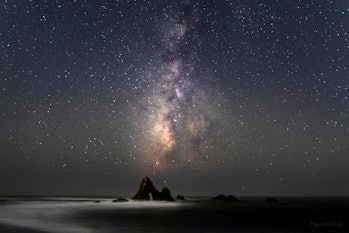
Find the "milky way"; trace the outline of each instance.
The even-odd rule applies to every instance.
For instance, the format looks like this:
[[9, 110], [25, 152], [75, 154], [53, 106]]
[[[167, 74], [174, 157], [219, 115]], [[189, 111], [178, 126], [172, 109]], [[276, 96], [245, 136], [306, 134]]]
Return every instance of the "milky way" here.
[[173, 12], [167, 12], [167, 9], [163, 14], [163, 29], [161, 37], [160, 60], [160, 66], [155, 74], [155, 80], [156, 84], [147, 100], [146, 106], [148, 116], [145, 120], [148, 128], [149, 140], [144, 141], [144, 154], [149, 162], [157, 167], [163, 168], [168, 164], [172, 164], [176, 166], [184, 160], [188, 162], [194, 161], [200, 155], [199, 151], [193, 150], [185, 147], [192, 147], [192, 142], [194, 138], [204, 141], [203, 135], [207, 129], [207, 121], [205, 112], [200, 112], [196, 107], [201, 104], [202, 99], [198, 100], [195, 96], [198, 88], [191, 82], [191, 71], [193, 65], [187, 59], [180, 56], [180, 51], [185, 43], [188, 30], [192, 30], [195, 25], [196, 18], [195, 9], [186, 16], [182, 8], [186, 5], [180, 5], [169, 9]]
[[349, 48], [349, 6], [346, 0], [272, 1], [188, 1], [105, 1], [101, 0], [45, 1], [5, 1], [1, 3], [0, 16], [0, 194], [102, 194], [131, 193], [141, 177], [147, 174], [157, 183], [164, 183], [185, 193], [198, 194], [229, 192], [239, 195], [348, 195], [349, 190], [345, 183], [348, 176], [349, 100]]
[[[236, 124], [233, 114], [229, 119], [222, 116], [224, 108], [230, 108], [223, 105], [222, 98], [213, 90], [208, 89], [192, 77], [192, 72], [195, 68], [196, 55], [191, 52], [194, 48], [185, 48], [189, 35], [195, 33], [196, 27], [199, 17], [196, 8], [189, 8], [190, 11], [186, 10], [190, 3], [180, 3], [162, 12], [162, 26], [160, 32], [160, 45], [157, 51], [159, 55], [158, 66], [150, 72], [154, 83], [151, 89], [145, 93], [144, 100], [141, 104], [145, 110], [142, 114], [140, 125], [146, 126], [140, 131], [145, 132], [140, 139], [142, 143], [138, 156], [142, 166], [147, 163], [148, 169], [159, 170], [190, 166], [197, 168], [216, 163], [224, 155], [215, 148], [218, 144], [217, 140], [211, 140], [215, 137], [222, 140], [218, 132], [223, 130], [223, 124], [226, 129], [231, 129], [232, 124]], [[182, 54], [190, 54], [188, 58]], [[222, 125], [218, 123], [225, 121]]]

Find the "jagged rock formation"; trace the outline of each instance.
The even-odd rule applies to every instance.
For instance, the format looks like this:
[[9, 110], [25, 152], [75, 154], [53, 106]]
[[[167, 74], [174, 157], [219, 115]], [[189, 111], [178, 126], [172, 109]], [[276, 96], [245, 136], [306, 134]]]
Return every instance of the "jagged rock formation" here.
[[152, 181], [146, 176], [142, 179], [142, 180], [140, 184], [139, 189], [135, 196], [131, 199], [140, 200], [155, 200], [170, 201], [174, 201], [174, 200], [171, 195], [170, 190], [166, 187], [164, 187], [160, 193], [155, 187]]
[[[146, 176], [142, 179], [142, 180], [140, 184], [139, 189], [135, 196], [131, 199], [142, 200], [150, 200], [152, 197], [153, 199], [159, 196], [159, 192], [155, 187], [151, 180]], [[151, 197], [150, 195], [151, 193]]]
[[212, 198], [212, 200], [224, 201], [228, 201], [235, 202], [239, 200], [235, 197], [231, 195], [227, 196], [221, 194], [217, 196]]

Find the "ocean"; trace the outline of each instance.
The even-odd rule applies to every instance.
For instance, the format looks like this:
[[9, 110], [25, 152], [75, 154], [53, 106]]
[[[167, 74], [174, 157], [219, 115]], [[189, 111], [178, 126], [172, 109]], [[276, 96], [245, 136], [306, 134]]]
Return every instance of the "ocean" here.
[[59, 233], [81, 233], [156, 232], [232, 232], [236, 233], [247, 232], [349, 232], [349, 198], [328, 198], [278, 197], [276, 201], [266, 202], [264, 197], [241, 197], [238, 202], [213, 201], [206, 197], [196, 197], [181, 201], [172, 202], [150, 201], [142, 201], [114, 202], [109, 198], [19, 198], [3, 199], [0, 203], [0, 233], [36, 232]]

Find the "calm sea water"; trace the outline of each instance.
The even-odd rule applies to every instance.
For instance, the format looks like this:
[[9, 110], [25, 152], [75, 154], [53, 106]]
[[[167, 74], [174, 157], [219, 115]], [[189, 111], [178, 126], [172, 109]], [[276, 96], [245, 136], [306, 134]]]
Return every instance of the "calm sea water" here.
[[134, 201], [113, 203], [111, 199], [98, 199], [98, 204], [92, 199], [74, 199], [16, 200], [7, 201], [0, 203], [0, 227], [5, 224], [53, 233], [82, 233], [137, 232], [296, 232], [348, 232], [349, 212], [349, 202], [347, 198], [281, 198], [278, 203], [265, 203], [263, 198], [243, 198], [238, 202], [216, 202], [203, 198], [194, 198], [189, 201], [179, 202], [157, 202], [153, 201], [145, 202]]

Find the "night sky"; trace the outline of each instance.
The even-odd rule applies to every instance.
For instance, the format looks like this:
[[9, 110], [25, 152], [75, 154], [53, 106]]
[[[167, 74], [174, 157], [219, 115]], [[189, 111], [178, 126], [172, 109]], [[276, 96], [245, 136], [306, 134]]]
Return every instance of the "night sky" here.
[[75, 0], [3, 0], [0, 9], [0, 194], [101, 195], [134, 194], [142, 177], [147, 174], [159, 188], [167, 184], [174, 194], [195, 195], [211, 195], [221, 193], [239, 195], [349, 195], [349, 0], [301, 0], [251, 1], [245, 0], [207, 1], [131, 0], [109, 1]]

